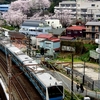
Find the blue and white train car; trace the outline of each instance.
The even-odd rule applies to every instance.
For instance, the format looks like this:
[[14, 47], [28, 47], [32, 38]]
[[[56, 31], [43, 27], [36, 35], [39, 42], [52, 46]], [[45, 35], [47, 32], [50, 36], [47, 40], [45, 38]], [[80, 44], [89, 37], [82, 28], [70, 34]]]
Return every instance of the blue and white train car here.
[[39, 93], [43, 99], [44, 100], [63, 100], [64, 98], [64, 89], [62, 83], [60, 82], [50, 74], [43, 68], [42, 68], [40, 64], [39, 64], [34, 60], [28, 56], [26, 55], [19, 49], [13, 45], [10, 45], [12, 44], [5, 42], [7, 41], [4, 41], [0, 42], [0, 49], [8, 55], [10, 54], [13, 62], [15, 62], [15, 63], [24, 73], [28, 78], [31, 83], [32, 83]]

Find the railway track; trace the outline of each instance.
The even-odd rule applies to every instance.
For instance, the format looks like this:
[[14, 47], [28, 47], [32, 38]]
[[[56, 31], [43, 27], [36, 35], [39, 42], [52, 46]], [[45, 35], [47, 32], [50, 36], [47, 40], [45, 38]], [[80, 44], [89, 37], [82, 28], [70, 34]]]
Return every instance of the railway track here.
[[[42, 100], [40, 96], [39, 95], [38, 93], [37, 95], [37, 91], [33, 88], [35, 91], [31, 91], [31, 93], [35, 94], [34, 96], [36, 97], [32, 97], [29, 95], [30, 93], [27, 93], [27, 91], [23, 84], [25, 84], [24, 82], [22, 85], [22, 81], [21, 83], [20, 79], [23, 80], [21, 78], [19, 79], [20, 75], [24, 73], [21, 71], [20, 70], [16, 65], [12, 63], [12, 67], [11, 71], [12, 69], [11, 73], [12, 71], [11, 76], [12, 76], [11, 79], [11, 86], [13, 86], [17, 92], [18, 95], [20, 99], [21, 100], [33, 100], [37, 99], [38, 100]], [[7, 76], [8, 74], [8, 69], [7, 71], [8, 67], [7, 69], [7, 64], [6, 60], [7, 62], [7, 57], [5, 57], [5, 56], [1, 51], [0, 53], [0, 65], [1, 63], [0, 67], [1, 65], [3, 69]], [[13, 99], [15, 100], [19, 100], [19, 99]]]
[[[21, 99], [22, 100], [30, 100], [30, 99], [27, 93], [24, 89], [22, 85], [16, 77], [14, 77], [14, 73], [12, 73], [13, 78], [11, 78], [12, 81], [11, 82], [12, 84], [15, 88], [18, 94]], [[3, 65], [4, 68], [3, 69], [5, 70], [6, 74], [8, 74], [7, 67], [7, 65], [4, 59], [4, 58], [1, 57], [0, 60]]]

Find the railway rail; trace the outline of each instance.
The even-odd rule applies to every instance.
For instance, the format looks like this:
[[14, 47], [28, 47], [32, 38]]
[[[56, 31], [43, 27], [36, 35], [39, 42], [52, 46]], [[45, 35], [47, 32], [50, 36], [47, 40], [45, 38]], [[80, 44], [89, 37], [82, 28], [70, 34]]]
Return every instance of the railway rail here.
[[[16, 67], [17, 66], [12, 63], [12, 69], [11, 69], [12, 71], [11, 71], [12, 73], [11, 73], [11, 86], [13, 86], [14, 88], [17, 91], [17, 93], [20, 98], [20, 100], [35, 100], [35, 98], [38, 98], [38, 100], [43, 100], [40, 98], [40, 96], [35, 96], [35, 98], [31, 99], [31, 96], [29, 96], [29, 93], [27, 93], [27, 90], [23, 86], [22, 82], [20, 82], [20, 80], [17, 78], [17, 76], [19, 77], [22, 74], [22, 71], [20, 71], [18, 67]], [[7, 66], [8, 64], [7, 63], [9, 63], [9, 61], [7, 62], [7, 57], [0, 51], [0, 65], [3, 69], [7, 76], [8, 75], [8, 70], [7, 70], [8, 68], [7, 68], [8, 66]], [[33, 92], [33, 94], [36, 94], [39, 95], [39, 94]], [[13, 100], [17, 100], [13, 98]], [[16, 70], [17, 72], [14, 71]], [[15, 70], [13, 70], [15, 68]], [[16, 72], [17, 74], [15, 74]], [[35, 90], [37, 92], [36, 90]], [[16, 69], [17, 69], [17, 70]]]

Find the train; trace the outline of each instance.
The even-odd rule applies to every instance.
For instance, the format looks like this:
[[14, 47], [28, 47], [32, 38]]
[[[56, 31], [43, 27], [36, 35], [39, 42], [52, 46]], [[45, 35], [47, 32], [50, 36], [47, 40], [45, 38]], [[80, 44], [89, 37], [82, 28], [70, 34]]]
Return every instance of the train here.
[[0, 43], [0, 50], [6, 54], [7, 57], [7, 55], [11, 55], [11, 57], [12, 62], [14, 62], [27, 77], [29, 80], [33, 85], [36, 89], [42, 98], [44, 100], [63, 100], [64, 98], [64, 88], [62, 82], [57, 80], [52, 74], [49, 74], [51, 73], [42, 67], [41, 66], [38, 62], [37, 64], [37, 61], [33, 59], [26, 54], [24, 53], [18, 48], [13, 45], [9, 42], [5, 40], [1, 40]]

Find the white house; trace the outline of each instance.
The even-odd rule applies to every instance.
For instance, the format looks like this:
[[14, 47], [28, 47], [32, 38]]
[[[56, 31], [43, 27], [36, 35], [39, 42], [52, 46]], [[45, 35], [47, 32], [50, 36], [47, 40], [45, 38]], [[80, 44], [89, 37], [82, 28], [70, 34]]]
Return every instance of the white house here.
[[71, 10], [72, 19], [75, 18], [73, 19], [78, 18], [76, 19], [80, 18], [85, 19], [83, 20], [88, 19], [95, 19], [93, 18], [98, 19], [100, 18], [100, 4], [99, 6], [100, 2], [100, 1], [96, 1], [90, 0], [92, 1], [86, 0], [77, 0], [75, 1], [65, 1], [59, 2], [59, 6], [55, 6], [54, 8], [54, 12], [56, 10], [63, 10], [64, 9]]
[[62, 24], [61, 24], [59, 19], [49, 19], [45, 20], [47, 24], [53, 28], [57, 29], [58, 28], [62, 28]]
[[23, 22], [21, 26], [19, 27], [21, 27], [19, 31], [21, 33], [28, 34], [26, 35], [36, 36], [40, 34], [47, 34], [49, 30], [53, 29], [47, 24], [46, 23], [45, 21], [41, 20], [26, 20], [28, 21]]

